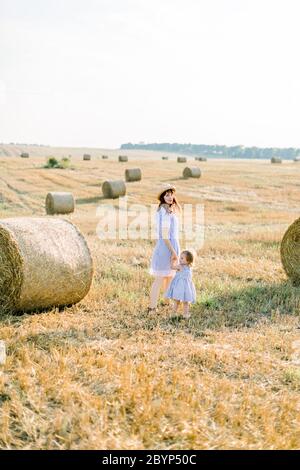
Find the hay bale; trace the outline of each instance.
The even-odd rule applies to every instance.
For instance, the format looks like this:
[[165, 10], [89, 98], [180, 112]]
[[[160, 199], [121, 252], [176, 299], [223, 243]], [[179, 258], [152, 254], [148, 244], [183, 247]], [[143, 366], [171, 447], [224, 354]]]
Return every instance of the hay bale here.
[[168, 160], [168, 156], [162, 156], [162, 160]]
[[128, 157], [126, 156], [119, 156], [118, 158], [119, 162], [127, 162], [128, 161]]
[[91, 155], [89, 154], [84, 154], [83, 156], [83, 160], [91, 160]]
[[75, 206], [74, 198], [72, 193], [64, 192], [49, 192], [46, 197], [45, 203], [46, 213], [50, 215], [57, 214], [66, 214], [74, 212]]
[[84, 238], [77, 228], [70, 222], [60, 218], [45, 217], [39, 218], [25, 217], [0, 219], [0, 313], [32, 310], [56, 306], [70, 305], [79, 301], [89, 292], [93, 274], [93, 263], [89, 249]]
[[288, 277], [290, 278], [294, 285], [300, 285], [300, 218], [298, 218], [289, 226], [282, 239], [280, 248], [281, 260], [284, 269]]
[[294, 160], [294, 162], [300, 162], [300, 157], [295, 157]]
[[117, 180], [113, 181], [112, 180], [108, 181], [105, 181], [102, 185], [102, 191], [105, 198], [113, 198], [111, 199], [117, 198], [126, 194], [126, 186], [124, 181], [122, 180]]
[[127, 182], [140, 181], [142, 178], [141, 168], [135, 168], [133, 169], [126, 169], [125, 172], [125, 178]]
[[183, 171], [183, 177], [186, 178], [192, 177], [193, 178], [200, 178], [201, 176], [201, 171], [199, 167], [186, 167]]
[[195, 159], [197, 161], [207, 161], [207, 158], [205, 157], [196, 156]]
[[102, 159], [108, 159], [108, 156], [106, 155], [102, 155]]
[[21, 158], [29, 158], [29, 153], [25, 152], [22, 152], [21, 154]]
[[282, 161], [280, 157], [272, 157], [271, 159], [271, 163], [275, 164], [278, 163], [282, 163]]
[[186, 162], [187, 162], [187, 161], [186, 157], [177, 157], [177, 162], [181, 163]]

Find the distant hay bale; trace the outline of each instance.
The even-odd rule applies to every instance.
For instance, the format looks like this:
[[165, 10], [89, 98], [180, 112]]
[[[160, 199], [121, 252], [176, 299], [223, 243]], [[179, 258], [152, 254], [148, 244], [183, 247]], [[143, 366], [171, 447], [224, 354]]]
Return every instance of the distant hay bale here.
[[47, 215], [62, 214], [66, 214], [74, 212], [75, 206], [74, 198], [72, 193], [66, 192], [49, 192], [46, 197], [45, 203], [46, 211]]
[[128, 157], [126, 156], [119, 156], [118, 158], [119, 162], [127, 162], [128, 161]]
[[22, 152], [21, 155], [22, 158], [29, 158], [29, 153], [25, 152]]
[[272, 157], [271, 159], [271, 163], [275, 164], [278, 163], [282, 163], [282, 161], [280, 157]]
[[294, 285], [300, 285], [300, 218], [298, 218], [289, 226], [282, 239], [280, 249], [281, 259], [283, 267], [287, 275], [291, 280]]
[[108, 156], [106, 155], [102, 155], [102, 159], [108, 159]]
[[177, 162], [182, 163], [187, 162], [187, 161], [186, 157], [177, 157]]
[[294, 160], [294, 162], [300, 162], [300, 157], [295, 157]]
[[91, 155], [89, 154], [84, 154], [83, 156], [83, 160], [91, 160]]
[[183, 171], [183, 177], [186, 178], [192, 177], [193, 178], [200, 178], [201, 176], [201, 171], [199, 167], [186, 167]]
[[197, 161], [207, 161], [207, 158], [205, 157], [196, 156], [195, 159]]
[[93, 263], [89, 249], [83, 236], [73, 224], [63, 219], [46, 217], [39, 218], [26, 217], [8, 218], [0, 220], [0, 313], [11, 313], [72, 304], [81, 300], [89, 291], [93, 274]]
[[106, 198], [113, 198], [111, 199], [117, 198], [126, 194], [126, 186], [124, 181], [122, 180], [114, 180], [116, 181], [109, 180], [111, 181], [106, 181], [102, 184], [102, 188], [103, 196]]
[[136, 168], [132, 169], [126, 169], [125, 172], [125, 180], [128, 182], [139, 181], [142, 179], [142, 175], [141, 170], [140, 168]]
[[162, 156], [162, 160], [168, 160], [168, 156]]

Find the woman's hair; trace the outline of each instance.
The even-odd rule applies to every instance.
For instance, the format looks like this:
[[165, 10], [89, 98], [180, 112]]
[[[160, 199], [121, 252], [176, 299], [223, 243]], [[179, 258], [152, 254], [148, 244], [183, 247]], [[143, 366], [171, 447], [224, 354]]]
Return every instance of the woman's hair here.
[[160, 206], [166, 205], [170, 206], [165, 202], [164, 197], [168, 192], [171, 192], [173, 195], [173, 203], [170, 205], [172, 206], [178, 210], [179, 212], [181, 211], [181, 207], [177, 200], [177, 199], [174, 193], [176, 192], [172, 189], [168, 189], [162, 193], [159, 198], [159, 205], [157, 210], [158, 210], [162, 207]]
[[195, 256], [192, 252], [188, 250], [183, 250], [181, 254], [185, 254], [188, 265], [191, 265], [192, 266], [194, 262], [195, 258]]

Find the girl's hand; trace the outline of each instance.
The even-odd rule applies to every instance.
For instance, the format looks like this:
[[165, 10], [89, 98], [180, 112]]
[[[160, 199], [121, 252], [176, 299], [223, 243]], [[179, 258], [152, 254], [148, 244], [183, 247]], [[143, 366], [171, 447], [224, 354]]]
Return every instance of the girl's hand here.
[[175, 262], [177, 265], [178, 261], [178, 255], [177, 257], [176, 253], [173, 253], [171, 257], [171, 261], [174, 265]]

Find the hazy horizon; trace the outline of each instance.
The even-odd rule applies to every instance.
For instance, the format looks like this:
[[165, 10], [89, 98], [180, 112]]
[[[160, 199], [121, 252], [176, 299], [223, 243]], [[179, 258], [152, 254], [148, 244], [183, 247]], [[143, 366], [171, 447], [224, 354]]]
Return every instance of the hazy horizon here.
[[298, 123], [298, 111], [300, 103], [300, 65], [297, 60], [299, 4], [296, 0], [163, 0], [71, 0], [45, 0], [41, 3], [36, 0], [0, 0], [0, 34], [1, 54], [0, 77], [0, 142], [14, 142], [70, 147], [118, 148], [125, 143], [173, 142], [198, 144], [257, 147], [300, 147], [300, 131]]

